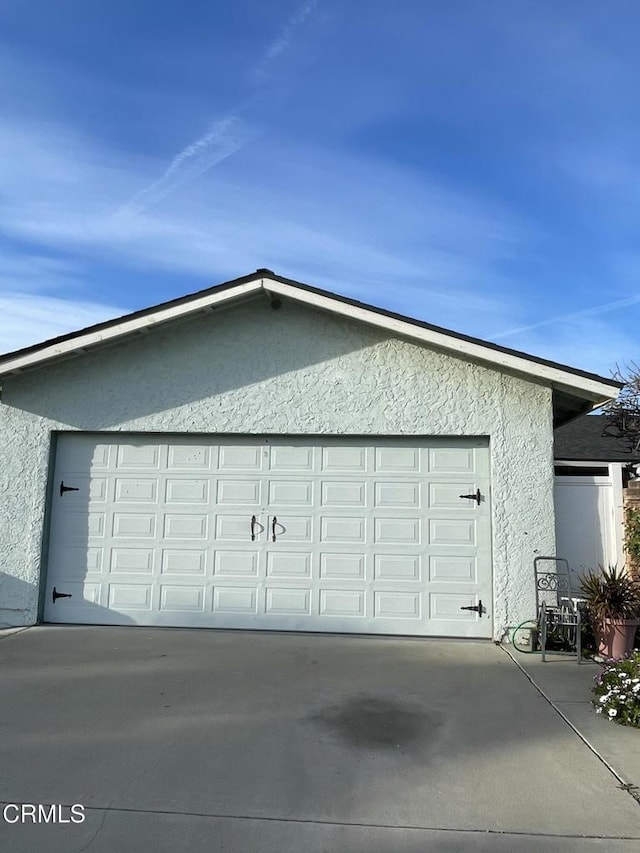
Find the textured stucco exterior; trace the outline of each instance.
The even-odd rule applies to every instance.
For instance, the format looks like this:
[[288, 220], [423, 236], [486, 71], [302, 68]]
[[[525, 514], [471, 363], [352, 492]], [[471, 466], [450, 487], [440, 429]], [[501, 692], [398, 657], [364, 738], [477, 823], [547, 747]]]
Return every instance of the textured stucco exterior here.
[[384, 331], [286, 301], [280, 311], [272, 311], [265, 296], [233, 308], [158, 328], [145, 335], [5, 380], [0, 407], [0, 626], [33, 624], [36, 620], [53, 433], [58, 430], [323, 435], [489, 436], [492, 484], [492, 532], [495, 639], [502, 638], [505, 628], [533, 613], [532, 561], [536, 553], [554, 553], [552, 402], [550, 387], [485, 367], [394, 337]]

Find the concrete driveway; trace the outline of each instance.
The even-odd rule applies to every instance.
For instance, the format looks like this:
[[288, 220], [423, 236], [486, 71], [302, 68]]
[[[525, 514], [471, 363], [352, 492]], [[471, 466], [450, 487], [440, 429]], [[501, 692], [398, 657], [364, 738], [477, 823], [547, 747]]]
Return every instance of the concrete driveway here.
[[[536, 690], [505, 652], [491, 643], [133, 628], [37, 627], [1, 640], [0, 801], [4, 804], [61, 804], [58, 816], [69, 820], [72, 803], [84, 806], [84, 823], [10, 823], [0, 815], [0, 849], [5, 853], [85, 853], [168, 851], [307, 851], [311, 853], [416, 853], [424, 851], [637, 851], [640, 838], [640, 806]], [[7, 812], [10, 822], [18, 813], [15, 807]]]

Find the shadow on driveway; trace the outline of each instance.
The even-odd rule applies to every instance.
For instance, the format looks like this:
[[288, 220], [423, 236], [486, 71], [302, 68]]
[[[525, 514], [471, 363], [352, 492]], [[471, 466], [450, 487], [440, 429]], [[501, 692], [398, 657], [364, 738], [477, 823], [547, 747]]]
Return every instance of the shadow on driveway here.
[[[204, 827], [229, 845], [205, 849], [254, 850], [503, 850], [504, 832], [554, 845], [521, 848], [564, 850], [583, 836], [608, 837], [608, 850], [627, 850], [624, 837], [640, 840], [640, 808], [502, 651], [491, 643], [166, 629], [43, 626], [10, 637], [0, 644], [4, 709], [0, 726], [0, 800], [6, 802], [83, 803], [94, 821], [105, 819], [99, 837], [111, 838], [130, 823], [145, 827], [145, 838], [195, 833]], [[88, 817], [85, 827], [69, 829], [79, 844], [93, 824]], [[428, 833], [436, 832], [438, 847], [428, 847]], [[292, 832], [302, 846], [287, 846]], [[35, 827], [41, 833], [62, 827]]]

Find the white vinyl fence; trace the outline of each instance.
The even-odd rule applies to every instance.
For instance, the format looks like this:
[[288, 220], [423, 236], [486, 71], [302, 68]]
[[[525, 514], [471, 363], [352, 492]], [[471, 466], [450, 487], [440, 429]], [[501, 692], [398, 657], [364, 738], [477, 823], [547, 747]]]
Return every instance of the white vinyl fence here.
[[622, 463], [596, 463], [556, 462], [555, 493], [556, 537], [556, 555], [568, 559], [571, 568], [579, 574], [597, 566], [624, 565], [623, 537]]

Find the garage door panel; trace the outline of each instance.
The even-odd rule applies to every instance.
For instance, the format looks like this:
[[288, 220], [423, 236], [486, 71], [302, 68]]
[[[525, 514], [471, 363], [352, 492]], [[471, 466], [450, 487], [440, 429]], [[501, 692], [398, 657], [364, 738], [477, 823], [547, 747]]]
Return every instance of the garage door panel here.
[[164, 539], [169, 540], [179, 539], [188, 541], [203, 540], [208, 537], [209, 527], [209, 516], [205, 514], [169, 513], [165, 513], [164, 518]]
[[422, 594], [418, 592], [384, 591], [374, 591], [374, 610], [375, 616], [379, 618], [404, 619], [418, 620], [422, 618]]
[[[363, 439], [326, 437], [316, 439], [126, 436], [105, 437], [71, 434], [59, 438], [54, 481], [78, 487], [78, 492], [53, 493], [45, 615], [49, 621], [352, 632], [414, 635], [491, 636], [491, 619], [459, 608], [491, 601], [488, 444], [480, 439]], [[480, 504], [458, 498], [479, 488], [485, 500]], [[53, 586], [72, 598], [52, 600]]]
[[257, 551], [242, 550], [241, 549], [232, 551], [216, 550], [214, 557], [214, 573], [217, 576], [238, 577], [257, 577], [259, 569], [258, 564], [259, 555]]
[[422, 504], [421, 495], [421, 485], [419, 480], [403, 481], [384, 481], [375, 483], [375, 489], [374, 506], [377, 508], [390, 508], [403, 510], [409, 508], [420, 509]]
[[311, 578], [312, 555], [308, 552], [297, 552], [279, 553], [270, 551], [267, 556], [267, 577], [295, 578]]
[[367, 531], [367, 523], [365, 518], [356, 516], [324, 516], [321, 521], [321, 540], [323, 543], [344, 544], [359, 544], [364, 545], [366, 541]]
[[223, 473], [228, 472], [235, 472], [258, 471], [262, 470], [263, 455], [261, 447], [251, 446], [242, 444], [240, 445], [224, 445], [219, 448], [218, 461], [218, 470]]
[[116, 457], [116, 468], [120, 470], [135, 469], [136, 471], [143, 470], [156, 470], [160, 468], [161, 454], [162, 446], [150, 443], [123, 444], [118, 445]]
[[165, 575], [202, 575], [206, 573], [207, 557], [207, 553], [205, 550], [185, 549], [166, 549], [162, 549], [161, 564], [161, 573]]
[[420, 518], [375, 518], [374, 522], [374, 543], [382, 545], [391, 545], [395, 546], [402, 544], [410, 546], [420, 544], [422, 536], [421, 531], [422, 524]]
[[217, 480], [216, 487], [216, 501], [219, 507], [241, 505], [255, 507], [259, 506], [261, 499], [261, 484], [259, 480], [251, 479], [233, 479], [225, 477]]
[[[56, 566], [67, 576], [73, 578], [83, 577], [88, 573], [101, 573], [103, 569], [105, 549], [99, 546], [87, 546], [85, 536], [81, 544], [73, 544], [51, 543], [49, 550], [49, 560], [51, 564]], [[107, 549], [107, 558], [110, 553]]]
[[102, 442], [94, 436], [87, 436], [79, 434], [74, 436], [74, 442], [68, 442], [63, 435], [56, 445], [56, 465], [58, 470], [63, 470], [68, 473], [76, 472], [80, 475], [85, 475], [89, 471], [97, 472], [102, 470], [107, 471], [112, 468], [111, 454], [116, 452], [117, 448], [112, 442]]
[[274, 587], [266, 589], [266, 613], [278, 615], [311, 615], [312, 592], [310, 588], [305, 588], [299, 589], [288, 587], [275, 588]]
[[160, 606], [160, 611], [191, 612], [203, 612], [205, 605], [205, 597], [206, 591], [204, 586], [170, 585], [161, 585]]
[[110, 583], [108, 589], [108, 607], [117, 610], [143, 610], [148, 611], [152, 609], [153, 591], [153, 585], [149, 583]]
[[[103, 503], [110, 499], [108, 478], [94, 476], [88, 477], [85, 471], [81, 472], [70, 470], [65, 473], [64, 479], [57, 479], [54, 485], [54, 491], [61, 502], [61, 509], [65, 511], [72, 511], [77, 510], [86, 511], [88, 503]], [[61, 485], [64, 489], [63, 494], [59, 495]]]
[[255, 587], [221, 586], [215, 586], [213, 592], [213, 612], [224, 614], [250, 614], [255, 615], [258, 611], [258, 591]]
[[268, 496], [267, 501], [269, 506], [275, 510], [282, 506], [309, 507], [313, 506], [313, 498], [314, 494], [313, 481], [305, 479], [301, 480], [270, 480], [268, 484]]
[[380, 554], [375, 556], [374, 578], [379, 581], [398, 582], [404, 582], [409, 581], [420, 582], [422, 578], [421, 565], [421, 557], [417, 554]]
[[152, 478], [143, 479], [135, 477], [117, 477], [115, 480], [115, 490], [114, 501], [116, 504], [121, 503], [149, 503], [156, 504], [158, 501], [158, 478]]
[[127, 548], [117, 547], [111, 549], [109, 570], [111, 574], [116, 574], [120, 573], [129, 574], [152, 574], [154, 569], [155, 550], [148, 548]]
[[86, 508], [75, 510], [71, 512], [66, 510], [58, 515], [55, 540], [53, 547], [61, 545], [87, 546], [89, 539], [104, 539], [107, 527], [107, 512], [93, 511], [87, 513]]
[[365, 580], [365, 575], [366, 559], [364, 554], [342, 553], [322, 553], [320, 556], [320, 576], [322, 579], [335, 580]]
[[115, 538], [127, 538], [132, 537], [137, 539], [146, 538], [155, 538], [158, 517], [154, 512], [140, 513], [129, 513], [121, 511], [113, 512], [111, 528], [111, 535]]
[[367, 469], [367, 453], [366, 448], [354, 446], [330, 446], [322, 448], [322, 472], [327, 473], [364, 473]]
[[334, 617], [349, 617], [357, 619], [362, 619], [366, 614], [366, 595], [364, 590], [347, 590], [324, 588], [320, 590], [319, 599], [319, 613], [321, 616]]
[[453, 620], [463, 623], [473, 624], [478, 616], [474, 612], [462, 609], [471, 606], [478, 606], [478, 599], [474, 593], [470, 593], [432, 592], [429, 597], [429, 601], [430, 615], [431, 619], [448, 621]]
[[217, 448], [209, 445], [204, 445], [190, 442], [187, 444], [169, 444], [167, 456], [167, 469], [170, 471], [208, 472], [214, 467], [217, 460]]
[[429, 465], [429, 472], [436, 474], [449, 474], [458, 475], [462, 473], [476, 473], [476, 454], [474, 448], [454, 447], [434, 447], [429, 449], [428, 453]]
[[314, 518], [309, 515], [294, 516], [289, 514], [279, 514], [270, 517], [262, 537], [263, 541], [272, 541], [274, 532], [279, 546], [293, 545], [303, 543], [311, 543], [314, 537]]
[[351, 508], [356, 507], [364, 508], [367, 504], [367, 484], [364, 480], [323, 480], [321, 487], [321, 506], [334, 508], [341, 507]]
[[421, 448], [417, 447], [399, 447], [379, 447], [375, 448], [374, 459], [374, 471], [381, 474], [421, 474], [424, 463], [422, 456]]
[[64, 594], [71, 597], [57, 599], [54, 604], [51, 593], [47, 598], [47, 604], [52, 611], [60, 616], [62, 621], [67, 621], [67, 615], [78, 609], [87, 609], [91, 606], [100, 605], [104, 584], [94, 581], [80, 581], [61, 576], [58, 581], [58, 592], [64, 591]]
[[208, 506], [210, 499], [210, 482], [206, 479], [195, 479], [188, 477], [179, 478], [171, 477], [166, 479], [164, 498], [165, 504], [169, 506], [173, 504], [181, 505], [190, 504], [188, 505]]
[[242, 514], [224, 514], [218, 513], [215, 518], [215, 538], [216, 542], [221, 543], [227, 541], [247, 542], [251, 536], [251, 515], [248, 511]]
[[476, 529], [476, 523], [475, 519], [431, 519], [429, 525], [429, 542], [434, 545], [449, 545], [453, 547], [462, 545], [475, 546], [477, 542]]
[[430, 557], [429, 567], [430, 565], [429, 574], [430, 580], [435, 581], [477, 583], [477, 559], [473, 556], [454, 556], [434, 555]]
[[270, 447], [268, 451], [265, 451], [268, 455], [270, 471], [283, 473], [290, 472], [294, 472], [298, 473], [314, 471], [315, 467], [316, 448], [306, 446], [288, 445], [276, 445]]
[[476, 489], [476, 484], [474, 480], [468, 480], [451, 483], [430, 483], [428, 492], [429, 498], [429, 507], [436, 510], [441, 509], [450, 509], [456, 512], [470, 511], [474, 512], [476, 508], [476, 501], [460, 497], [461, 495], [474, 493]]

